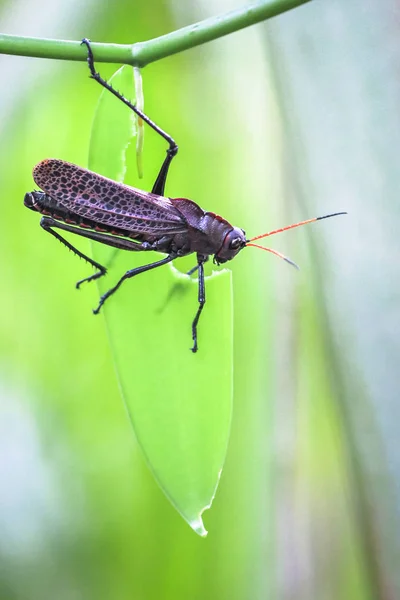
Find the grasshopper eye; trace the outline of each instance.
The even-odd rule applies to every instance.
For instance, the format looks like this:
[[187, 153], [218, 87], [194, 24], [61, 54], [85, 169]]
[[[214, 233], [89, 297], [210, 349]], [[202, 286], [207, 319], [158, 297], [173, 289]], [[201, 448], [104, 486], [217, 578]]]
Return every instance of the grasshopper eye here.
[[234, 238], [230, 241], [230, 249], [234, 250], [238, 249], [241, 245], [242, 243], [242, 239], [238, 237]]

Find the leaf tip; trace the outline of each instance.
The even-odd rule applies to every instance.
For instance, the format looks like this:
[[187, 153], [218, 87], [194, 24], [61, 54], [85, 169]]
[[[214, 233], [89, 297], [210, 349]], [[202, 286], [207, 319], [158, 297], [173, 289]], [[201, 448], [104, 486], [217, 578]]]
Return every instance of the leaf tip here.
[[205, 528], [200, 514], [196, 519], [190, 521], [189, 524], [192, 529], [200, 536], [205, 538], [208, 534], [208, 532]]

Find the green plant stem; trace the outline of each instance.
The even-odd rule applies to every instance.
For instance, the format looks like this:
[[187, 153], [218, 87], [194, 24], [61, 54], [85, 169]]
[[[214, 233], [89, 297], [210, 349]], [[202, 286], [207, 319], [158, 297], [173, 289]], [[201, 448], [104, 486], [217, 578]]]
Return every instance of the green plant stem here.
[[[160, 59], [221, 37], [280, 14], [311, 0], [265, 0], [222, 15], [210, 18], [154, 39], [129, 45], [98, 43], [93, 43], [93, 51], [97, 62], [128, 64], [141, 67]], [[61, 40], [46, 39], [0, 34], [0, 53], [45, 58], [82, 61], [86, 60], [87, 54], [86, 48], [81, 46], [80, 42]]]
[[264, 1], [244, 7], [220, 16], [210, 18], [193, 25], [188, 26], [166, 35], [141, 43], [134, 45], [134, 53], [142, 66], [151, 62], [224, 36], [239, 30], [280, 14], [305, 3], [311, 0], [264, 0]]

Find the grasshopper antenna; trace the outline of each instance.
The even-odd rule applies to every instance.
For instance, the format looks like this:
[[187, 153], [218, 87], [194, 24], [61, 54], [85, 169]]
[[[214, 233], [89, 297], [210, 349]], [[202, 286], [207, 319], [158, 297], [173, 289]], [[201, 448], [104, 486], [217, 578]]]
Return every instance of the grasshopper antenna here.
[[347, 214], [347, 212], [339, 212], [313, 218], [283, 227], [254, 237], [246, 241], [246, 246], [250, 246], [258, 248], [269, 252], [281, 258], [299, 270], [299, 266], [293, 261], [281, 253], [273, 249], [256, 244], [252, 243], [253, 242], [260, 239], [298, 227], [320, 220], [337, 216]]

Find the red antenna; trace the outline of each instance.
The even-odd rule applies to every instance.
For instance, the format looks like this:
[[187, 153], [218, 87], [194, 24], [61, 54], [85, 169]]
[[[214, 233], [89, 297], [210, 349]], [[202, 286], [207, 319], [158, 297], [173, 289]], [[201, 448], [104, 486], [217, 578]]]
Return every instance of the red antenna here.
[[347, 214], [346, 212], [340, 212], [313, 218], [290, 225], [282, 228], [271, 231], [267, 233], [256, 236], [246, 241], [246, 246], [252, 246], [267, 251], [276, 255], [284, 260], [299, 270], [299, 266], [290, 259], [284, 255], [277, 251], [260, 245], [251, 243], [256, 240], [260, 239], [279, 233], [310, 223], [320, 220], [336, 216]]

